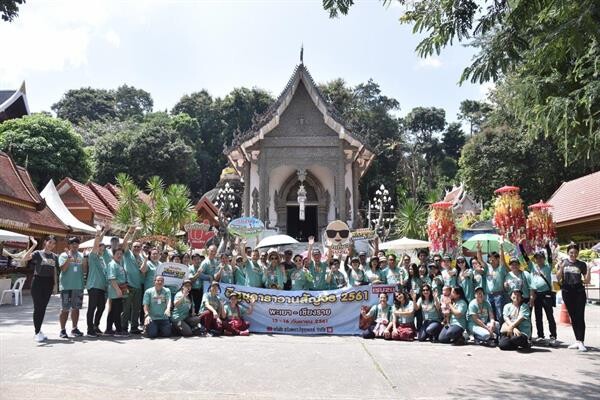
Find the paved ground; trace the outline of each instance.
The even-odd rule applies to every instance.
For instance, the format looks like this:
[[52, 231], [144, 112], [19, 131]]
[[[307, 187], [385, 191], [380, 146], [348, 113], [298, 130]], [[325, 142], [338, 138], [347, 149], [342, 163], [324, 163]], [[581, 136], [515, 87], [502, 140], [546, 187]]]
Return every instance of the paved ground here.
[[[253, 335], [246, 337], [143, 339], [137, 337], [125, 339], [58, 339], [57, 313], [60, 299], [53, 295], [43, 330], [51, 338], [46, 344], [38, 345], [33, 340], [31, 297], [26, 296], [24, 307], [0, 306], [0, 399], [153, 399], [177, 398], [313, 399], [317, 398], [340, 399], [456, 398], [471, 399], [508, 397], [538, 399], [560, 398], [581, 399], [600, 398], [600, 306], [587, 306], [587, 341], [591, 351], [585, 354], [564, 348], [554, 349], [535, 347], [531, 353], [508, 352], [471, 345], [460, 347], [427, 343], [405, 343], [366, 340], [356, 337], [300, 337], [277, 335]], [[569, 344], [574, 339], [571, 327], [559, 327], [559, 337]]]

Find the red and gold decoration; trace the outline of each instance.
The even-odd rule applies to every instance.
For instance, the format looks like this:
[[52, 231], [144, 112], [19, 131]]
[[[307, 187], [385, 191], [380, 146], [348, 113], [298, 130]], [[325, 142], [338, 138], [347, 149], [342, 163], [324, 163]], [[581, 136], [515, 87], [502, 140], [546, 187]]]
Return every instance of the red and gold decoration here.
[[520, 188], [515, 186], [505, 186], [494, 191], [494, 193], [498, 196], [495, 201], [495, 207], [493, 221], [500, 234], [509, 240], [513, 243], [518, 243], [525, 231], [525, 216], [523, 202], [519, 194]]
[[430, 247], [433, 252], [453, 253], [456, 249], [457, 245], [457, 232], [453, 215], [451, 202], [438, 202], [431, 205], [431, 209], [428, 218], [428, 224], [427, 228], [428, 238], [431, 244]]
[[534, 244], [538, 247], [543, 247], [548, 240], [552, 240], [556, 238], [556, 230], [550, 210], [551, 205], [541, 201], [528, 207], [530, 212], [527, 218], [526, 225], [527, 238], [530, 244]]

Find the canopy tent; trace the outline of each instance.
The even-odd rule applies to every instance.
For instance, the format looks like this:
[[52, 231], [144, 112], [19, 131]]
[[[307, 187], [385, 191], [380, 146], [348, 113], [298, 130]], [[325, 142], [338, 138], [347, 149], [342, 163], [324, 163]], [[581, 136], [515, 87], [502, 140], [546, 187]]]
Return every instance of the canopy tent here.
[[25, 235], [20, 234], [5, 230], [0, 229], [0, 242], [7, 242], [28, 243], [29, 241], [29, 237]]
[[41, 196], [45, 201], [47, 205], [64, 224], [71, 228], [71, 230], [77, 233], [90, 234], [96, 234], [96, 229], [78, 220], [67, 208], [63, 202], [52, 180], [50, 180], [44, 189], [40, 193]]
[[402, 238], [382, 243], [379, 245], [379, 249], [384, 250], [398, 250], [402, 251], [407, 250], [411, 250], [424, 248], [428, 248], [431, 242], [420, 240], [407, 238], [406, 236]]

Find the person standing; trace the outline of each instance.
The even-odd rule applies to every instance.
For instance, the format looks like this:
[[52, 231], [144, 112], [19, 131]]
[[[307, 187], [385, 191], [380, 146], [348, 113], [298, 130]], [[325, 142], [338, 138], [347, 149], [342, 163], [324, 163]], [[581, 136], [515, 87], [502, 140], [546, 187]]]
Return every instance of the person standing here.
[[146, 290], [143, 297], [144, 312], [145, 316], [146, 335], [150, 338], [155, 338], [159, 336], [163, 337], [167, 337], [171, 336], [171, 325], [169, 318], [171, 315], [171, 294], [169, 289], [164, 286], [164, 276], [155, 276], [154, 282], [154, 286]]
[[287, 277], [286, 273], [285, 268], [280, 262], [280, 258], [278, 253], [275, 248], [271, 248], [268, 252], [268, 259], [269, 263], [267, 267], [265, 268], [263, 276], [263, 281], [265, 288], [283, 290]]
[[[312, 260], [309, 266], [309, 270], [312, 276], [313, 280], [311, 290], [328, 290], [328, 284], [326, 281], [326, 277], [328, 270], [328, 262], [322, 261], [322, 257], [320, 249], [314, 247], [315, 240], [313, 235], [308, 238], [308, 254], [312, 256]], [[329, 255], [328, 260], [329, 261], [331, 257]]]
[[105, 308], [106, 300], [106, 292], [108, 283], [107, 278], [107, 269], [103, 256], [106, 246], [101, 242], [106, 232], [106, 228], [97, 229], [92, 250], [88, 256], [88, 271], [86, 288], [88, 293], [87, 328], [87, 336], [92, 337], [97, 337], [102, 333], [99, 328], [100, 321]]
[[215, 281], [215, 276], [218, 270], [218, 261], [216, 257], [217, 253], [217, 248], [214, 244], [208, 247], [208, 257], [202, 262], [200, 266], [203, 274], [208, 275], [209, 281]]
[[[122, 248], [117, 247], [112, 250], [112, 261], [109, 263], [107, 276], [108, 284], [108, 296], [111, 301], [111, 305], [109, 313], [107, 317], [107, 326], [104, 334], [113, 334], [118, 337], [127, 336], [127, 333], [123, 332], [121, 321], [121, 316], [123, 308], [123, 303], [124, 299], [127, 295], [127, 283], [125, 269], [123, 265], [123, 255], [124, 253]], [[112, 330], [114, 324], [116, 330]]]
[[345, 276], [340, 270], [340, 261], [337, 259], [332, 259], [329, 264], [330, 264], [330, 269], [326, 276], [326, 281], [328, 285], [328, 289], [332, 290], [344, 288], [347, 283]]
[[[503, 321], [504, 293], [504, 282], [507, 270], [504, 266], [500, 265], [500, 256], [496, 251], [489, 254], [489, 264], [484, 262], [481, 249], [481, 243], [477, 242], [477, 257], [479, 264], [484, 266], [484, 278], [485, 280], [484, 287], [488, 300], [493, 307], [494, 315], [498, 318], [498, 322], [502, 325]], [[501, 241], [500, 246], [504, 243]]]
[[129, 249], [129, 242], [135, 231], [136, 227], [131, 227], [124, 238], [123, 245], [124, 252], [123, 261], [126, 274], [128, 293], [127, 297], [123, 300], [123, 311], [121, 315], [121, 324], [124, 332], [128, 332], [131, 325], [130, 334], [141, 334], [142, 332], [138, 325], [140, 317], [139, 313], [142, 306], [142, 286], [145, 274], [141, 271], [144, 264], [144, 257], [141, 256], [142, 244], [137, 241], [132, 243], [132, 249]]
[[474, 299], [473, 278], [473, 272], [470, 268], [464, 256], [459, 256], [456, 258], [457, 268], [457, 282], [459, 286], [463, 288], [467, 302], [469, 302]]
[[[251, 287], [263, 287], [263, 269], [259, 263], [260, 257], [260, 253], [258, 249], [254, 249], [251, 254], [251, 258], [250, 261], [245, 253], [241, 253], [243, 266], [242, 267], [245, 277], [245, 281], [243, 285]], [[245, 239], [241, 242], [245, 246], [246, 242]]]
[[290, 271], [289, 278], [291, 281], [291, 290], [310, 290], [311, 280], [310, 282], [311, 277], [310, 274], [306, 268], [304, 268], [302, 256], [297, 254], [293, 259], [295, 266], [294, 270]]
[[72, 325], [71, 334], [76, 337], [84, 335], [77, 327], [81, 307], [82, 309], [84, 282], [84, 258], [82, 253], [78, 251], [80, 239], [76, 237], [73, 237], [68, 240], [68, 249], [59, 256], [60, 275], [59, 280], [59, 288], [61, 296], [62, 309], [59, 315], [60, 329], [60, 338], [69, 338], [66, 329], [66, 324], [70, 310]]
[[48, 338], [41, 330], [42, 324], [44, 319], [48, 303], [52, 294], [58, 262], [58, 257], [53, 253], [56, 243], [56, 239], [52, 236], [47, 236], [43, 243], [43, 249], [35, 251], [38, 242], [32, 237], [30, 237], [32, 245], [28, 250], [21, 261], [20, 267], [25, 267], [29, 261], [33, 264], [34, 273], [31, 288], [31, 294], [33, 301], [34, 308], [33, 312], [34, 334], [34, 340], [37, 342], [44, 342]]
[[585, 322], [585, 309], [587, 298], [583, 284], [589, 284], [591, 279], [591, 269], [582, 261], [577, 259], [579, 252], [579, 246], [572, 242], [567, 248], [568, 258], [562, 261], [557, 272], [557, 278], [561, 284], [562, 296], [572, 322], [572, 326], [575, 336], [576, 342], [568, 346], [569, 349], [577, 349], [586, 353], [587, 349], [584, 344], [586, 327]]
[[203, 293], [203, 284], [200, 254], [194, 253], [191, 258], [192, 262], [189, 268], [189, 278], [192, 283], [191, 296], [193, 303], [193, 313], [198, 314], [200, 307], [202, 297]]

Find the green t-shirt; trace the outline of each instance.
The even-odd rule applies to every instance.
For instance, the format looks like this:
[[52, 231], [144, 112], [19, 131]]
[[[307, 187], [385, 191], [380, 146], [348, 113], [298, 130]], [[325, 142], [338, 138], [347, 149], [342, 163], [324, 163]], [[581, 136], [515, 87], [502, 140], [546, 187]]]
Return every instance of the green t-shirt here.
[[143, 260], [140, 256], [136, 257], [131, 250], [127, 250], [123, 256], [124, 265], [127, 276], [127, 285], [137, 289], [141, 289], [142, 284], [144, 277], [140, 270]]
[[145, 291], [143, 299], [143, 304], [148, 306], [149, 317], [153, 320], [165, 320], [169, 318], [165, 314], [166, 309], [167, 311], [168, 304], [171, 298], [171, 293], [168, 288], [164, 287], [158, 292], [155, 287], [151, 287]]
[[[74, 261], [70, 262], [65, 272], [61, 270], [59, 280], [59, 291], [68, 290], [83, 290], [84, 286], [83, 271], [83, 253], [77, 252], [74, 258]], [[68, 257], [68, 253], [62, 253], [59, 258], [59, 266], [62, 267], [67, 261]]]
[[367, 314], [368, 317], [375, 318], [375, 320], [385, 320], [390, 321], [391, 311], [392, 311], [392, 307], [388, 304], [384, 307], [381, 306], [381, 304], [375, 304], [377, 305], [373, 305]]
[[521, 304], [519, 308], [515, 307], [512, 303], [509, 303], [504, 306], [503, 311], [503, 316], [505, 321], [514, 322], [522, 316], [524, 318], [517, 327], [521, 332], [531, 338], [531, 314], [529, 306], [525, 303]]
[[[540, 268], [538, 265], [531, 262], [529, 262], [529, 270], [531, 277], [531, 288], [540, 293], [542, 292], [551, 291], [551, 289], [546, 282], [552, 283], [551, 268], [549, 264], [545, 263], [543, 267]], [[546, 279], [545, 281], [542, 275], [543, 275]]]
[[440, 322], [442, 319], [440, 311], [436, 308], [433, 300], [428, 301], [424, 302], [422, 298], [418, 298], [417, 302], [424, 321], [430, 320], [431, 321], [436, 321]]
[[159, 260], [155, 263], [149, 260], [148, 260], [146, 264], [147, 268], [146, 272], [144, 276], [144, 288], [150, 288], [154, 286], [154, 281], [157, 267], [161, 264]]
[[327, 290], [329, 286], [326, 280], [326, 275], [328, 272], [328, 266], [327, 262], [320, 262], [319, 265], [320, 269], [318, 273], [316, 271], [316, 266], [314, 261], [311, 261], [309, 265], [309, 270], [313, 278], [312, 290]]
[[212, 259], [206, 258], [200, 265], [203, 274], [210, 275], [212, 281], [213, 279], [214, 281], [214, 276], [218, 270], [217, 268], [219, 264], [219, 262], [216, 258]]
[[442, 268], [441, 273], [444, 284], [444, 286], [448, 286], [452, 288], [456, 287], [457, 283], [457, 279], [456, 276], [457, 270], [456, 270], [452, 268], [446, 269]]
[[450, 312], [450, 325], [457, 325], [463, 328], [463, 329], [467, 329], [467, 319], [468, 305], [464, 300], [460, 299], [453, 305], [461, 314], [458, 318], [454, 313]]
[[508, 284], [508, 289], [505, 288], [506, 293], [510, 295], [512, 291], [517, 289], [521, 290], [523, 298], [530, 298], [530, 290], [531, 276], [529, 272], [525, 271], [521, 271], [520, 274], [516, 274], [511, 271], [506, 274], [504, 282]]
[[223, 283], [230, 284], [234, 284], [234, 274], [233, 269], [231, 265], [225, 265], [221, 272], [220, 278], [220, 282]]
[[248, 259], [243, 267], [244, 271], [245, 279], [245, 286], [254, 287], [263, 287], [263, 270], [259, 263]]
[[442, 295], [442, 291], [444, 284], [443, 279], [441, 275], [437, 275], [432, 278], [430, 278], [431, 280], [432, 295], [437, 289], [437, 293], [439, 299]]
[[366, 275], [364, 271], [360, 267], [356, 270], [355, 271], [352, 267], [348, 276], [348, 279], [351, 286], [358, 286], [367, 283], [369, 283], [369, 280]]
[[245, 314], [246, 316], [246, 310], [242, 307], [240, 307], [238, 302], [238, 304], [236, 307], [232, 307], [231, 304], [229, 304], [225, 305], [224, 309], [226, 314], [227, 319], [230, 320], [236, 318], [242, 319]]
[[311, 283], [309, 279], [309, 276], [307, 272], [304, 268], [296, 268], [290, 271], [291, 286], [291, 290], [310, 290]]
[[507, 271], [504, 266], [500, 265], [496, 268], [493, 268], [490, 264], [486, 264], [485, 268], [485, 280], [486, 278], [485, 292], [488, 294], [503, 292], [504, 288], [503, 284]]
[[275, 286], [280, 290], [282, 290], [286, 281], [287, 281], [287, 277], [286, 273], [281, 271], [281, 268], [278, 266], [274, 268], [269, 267], [264, 270], [263, 275], [263, 283], [265, 288], [271, 288]]
[[[174, 305], [172, 314], [171, 318], [173, 322], [177, 322], [182, 321], [189, 317], [192, 303], [189, 296], [185, 297], [185, 299], [182, 291], [178, 291], [175, 296], [174, 301]], [[179, 305], [175, 305], [182, 297], [184, 299]]]
[[468, 302], [474, 299], [473, 271], [471, 269], [467, 269], [464, 271], [457, 270], [457, 275], [456, 280], [461, 288], [462, 288], [466, 298]]
[[329, 290], [333, 290], [342, 288], [346, 286], [346, 279], [344, 275], [341, 271], [338, 270], [337, 272], [333, 272], [329, 286]]
[[203, 283], [200, 277], [200, 275], [196, 280], [192, 280], [192, 278], [192, 276], [196, 274], [200, 269], [201, 271], [201, 264], [200, 266], [199, 264], [197, 269], [196, 268], [193, 264], [189, 266], [189, 279], [193, 281], [192, 282], [192, 288], [195, 289], [202, 289], [202, 285]]
[[112, 253], [110, 249], [105, 248], [104, 253], [103, 251], [102, 257], [104, 260], [106, 266], [108, 266], [113, 259]]
[[401, 284], [406, 279], [405, 272], [404, 268], [397, 266], [392, 270], [389, 266], [383, 270], [383, 275], [387, 284], [392, 285], [396, 284], [397, 285]]
[[[408, 301], [404, 306], [396, 307], [396, 305], [394, 305], [392, 312], [392, 313], [396, 319], [396, 324], [414, 324], [414, 308], [413, 303], [412, 301]], [[413, 314], [409, 316], [398, 316], [393, 313], [396, 311], [407, 312], [413, 310]]]
[[235, 284], [238, 285], [245, 285], [246, 279], [244, 268], [240, 266], [236, 266], [234, 273]]
[[109, 263], [107, 276], [108, 284], [108, 298], [113, 299], [119, 298], [116, 291], [113, 287], [111, 281], [116, 279], [117, 284], [121, 285], [126, 283], [126, 279], [125, 270], [122, 264], [118, 263], [114, 259]]
[[381, 270], [377, 269], [376, 271], [372, 271], [370, 268], [365, 271], [365, 275], [368, 281], [371, 283], [378, 281], [382, 282], [381, 283], [385, 282], [385, 280], [381, 272]]
[[88, 270], [87, 283], [86, 287], [88, 290], [93, 288], [102, 290], [106, 291], [108, 283], [107, 278], [107, 268], [103, 258], [97, 254], [93, 252], [91, 252], [88, 257]]
[[480, 305], [475, 298], [469, 302], [467, 317], [468, 317], [468, 330], [471, 334], [474, 326], [479, 326], [474, 322], [473, 316], [478, 316], [480, 320], [486, 324], [490, 321], [489, 315], [490, 311], [493, 311], [491, 305], [488, 301], [484, 299]]
[[219, 298], [218, 294], [213, 296], [210, 292], [208, 292], [203, 294], [201, 306], [200, 311], [203, 312], [207, 310], [206, 304], [210, 304], [217, 313], [221, 314], [222, 307], [222, 303], [220, 298]]
[[423, 283], [422, 279], [418, 277], [412, 277], [414, 278], [410, 278], [410, 286], [411, 290], [417, 294], [417, 296], [419, 296], [421, 292], [421, 288]]

